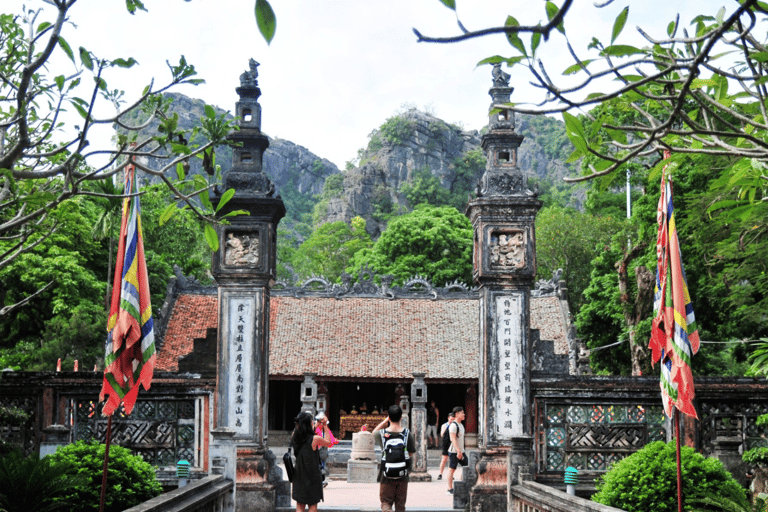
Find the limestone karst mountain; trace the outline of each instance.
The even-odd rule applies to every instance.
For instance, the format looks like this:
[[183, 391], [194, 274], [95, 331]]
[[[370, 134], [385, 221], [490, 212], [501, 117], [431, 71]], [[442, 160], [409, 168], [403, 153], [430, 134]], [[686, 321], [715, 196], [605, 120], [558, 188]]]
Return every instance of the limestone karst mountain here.
[[[325, 223], [361, 216], [366, 220], [368, 233], [377, 238], [391, 217], [411, 210], [416, 205], [410, 203], [424, 199], [451, 204], [462, 210], [471, 195], [485, 165], [480, 146], [482, 131], [467, 130], [415, 109], [409, 109], [392, 116], [370, 133], [368, 146], [360, 150], [355, 164], [343, 170], [299, 145], [284, 139], [270, 138], [270, 145], [264, 155], [264, 168], [286, 204], [287, 216], [281, 227], [291, 230], [299, 242], [303, 235], [294, 229], [300, 222], [316, 227]], [[576, 165], [563, 163], [572, 150], [561, 121], [543, 116], [520, 116], [516, 129], [526, 137], [519, 151], [518, 162], [539, 183], [560, 184], [563, 176], [576, 174]], [[179, 112], [179, 127], [189, 129], [204, 113], [204, 102], [176, 93], [171, 93], [171, 112]], [[221, 146], [217, 151], [216, 163], [226, 170], [231, 166], [232, 150]], [[202, 173], [201, 160], [191, 161], [191, 173]], [[583, 194], [572, 194], [572, 204], [578, 208]], [[157, 127], [149, 126], [143, 135], [148, 135]], [[438, 185], [442, 190], [424, 190]]]

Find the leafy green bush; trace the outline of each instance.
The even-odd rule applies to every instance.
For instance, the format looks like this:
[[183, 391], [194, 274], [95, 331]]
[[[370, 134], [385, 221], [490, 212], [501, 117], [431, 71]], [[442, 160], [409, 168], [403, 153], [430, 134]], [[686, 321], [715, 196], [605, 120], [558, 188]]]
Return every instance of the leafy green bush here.
[[85, 485], [87, 480], [83, 477], [71, 474], [71, 468], [68, 463], [55, 461], [50, 457], [40, 458], [36, 453], [24, 458], [18, 449], [0, 458], [0, 509], [9, 512], [46, 512], [58, 510], [73, 510], [73, 501], [66, 498], [74, 487]]
[[[105, 507], [105, 511], [118, 512], [142, 503], [162, 493], [162, 488], [156, 477], [154, 467], [138, 456], [134, 455], [126, 448], [116, 445], [110, 446]], [[54, 455], [50, 456], [55, 462], [66, 463], [72, 468], [72, 472], [83, 477], [85, 482], [66, 493], [62, 498], [71, 504], [69, 511], [80, 512], [98, 510], [100, 497], [105, 446], [96, 442], [87, 443], [83, 441], [78, 442], [59, 449]]]
[[415, 120], [400, 116], [394, 116], [389, 118], [379, 127], [378, 131], [385, 140], [394, 145], [398, 145], [403, 144], [405, 140], [412, 136], [415, 130], [417, 125]]
[[[597, 484], [597, 493], [592, 496], [593, 501], [622, 509], [628, 512], [668, 512], [677, 509], [677, 483], [675, 442], [666, 443], [659, 441], [647, 445], [642, 449], [614, 465]], [[726, 470], [718, 459], [705, 458], [689, 447], [682, 447], [681, 452], [684, 510], [689, 510], [691, 502], [700, 502], [710, 496], [726, 495], [733, 496], [746, 494], [738, 483]]]
[[[768, 465], [768, 448], [764, 447], [755, 447], [743, 453], [742, 459], [743, 461], [751, 464]], [[765, 427], [768, 423], [768, 414], [758, 416], [756, 421], [756, 425]]]

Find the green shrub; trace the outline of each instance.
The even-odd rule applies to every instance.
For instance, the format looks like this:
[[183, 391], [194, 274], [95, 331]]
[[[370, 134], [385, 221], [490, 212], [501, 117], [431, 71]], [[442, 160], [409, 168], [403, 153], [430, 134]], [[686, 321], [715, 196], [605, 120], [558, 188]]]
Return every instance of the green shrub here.
[[[675, 442], [666, 443], [658, 441], [647, 445], [642, 449], [617, 463], [604, 475], [597, 485], [597, 493], [591, 497], [596, 502], [622, 509], [628, 512], [668, 512], [677, 510], [677, 482]], [[682, 447], [681, 452], [684, 510], [689, 510], [691, 502], [699, 502], [709, 496], [726, 495], [744, 495], [745, 492], [734, 478], [724, 468], [719, 460], [712, 458], [705, 458], [689, 447]]]
[[[144, 502], [162, 493], [161, 484], [157, 481], [154, 467], [138, 456], [134, 455], [126, 448], [116, 445], [110, 446], [105, 507], [106, 512], [119, 512]], [[105, 449], [105, 445], [95, 442], [87, 443], [79, 440], [78, 442], [59, 449], [51, 458], [55, 461], [70, 464], [73, 472], [84, 477], [86, 484], [75, 487], [62, 498], [72, 504], [69, 509], [73, 512], [80, 512], [98, 510], [99, 505]]]
[[23, 457], [18, 449], [0, 458], [0, 509], [9, 512], [46, 512], [60, 510], [73, 510], [72, 501], [66, 499], [72, 489], [85, 484], [85, 478], [71, 474], [71, 467], [68, 463], [55, 461], [50, 457], [41, 458], [35, 453], [28, 457]]
[[[747, 463], [764, 466], [768, 464], [768, 448], [764, 447], [755, 447], [743, 453], [742, 460]], [[765, 428], [768, 423], [768, 414], [758, 416], [756, 421], [756, 425]]]

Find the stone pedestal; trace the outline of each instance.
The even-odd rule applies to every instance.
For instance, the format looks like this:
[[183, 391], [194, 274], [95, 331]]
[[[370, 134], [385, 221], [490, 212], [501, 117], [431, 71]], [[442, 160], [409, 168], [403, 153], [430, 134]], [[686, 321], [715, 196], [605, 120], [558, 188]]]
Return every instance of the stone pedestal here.
[[507, 450], [499, 449], [485, 449], [480, 452], [476, 468], [477, 476], [476, 484], [472, 487], [469, 502], [469, 512], [494, 512], [507, 509]]
[[738, 452], [742, 442], [741, 436], [723, 436], [716, 438], [713, 442], [715, 448], [713, 453], [714, 457], [721, 461], [724, 466], [743, 487], [748, 485], [747, 473], [749, 469], [749, 465], [742, 461], [742, 455]]
[[375, 460], [371, 461], [367, 460], [349, 460], [347, 468], [347, 483], [376, 483], [378, 472], [378, 464]]
[[377, 478], [378, 470], [378, 464], [376, 460], [375, 449], [375, 438], [373, 433], [365, 431], [353, 433], [352, 438], [352, 448], [350, 459], [347, 464], [347, 483], [375, 483]]
[[268, 473], [270, 469], [269, 452], [254, 445], [250, 446], [239, 444], [237, 451], [237, 481], [236, 485], [237, 501], [236, 512], [274, 512], [276, 508], [276, 500], [277, 492], [276, 487], [273, 483], [268, 481]]
[[47, 428], [43, 429], [45, 437], [44, 440], [40, 444], [40, 451], [39, 455], [41, 459], [46, 456], [54, 454], [58, 449], [58, 448], [69, 444], [69, 439], [70, 429], [63, 425], [54, 424]]
[[[234, 430], [226, 428], [216, 428], [211, 431], [212, 440], [209, 448], [210, 474], [219, 474], [236, 483], [237, 456], [236, 447], [233, 437], [235, 433]], [[222, 508], [222, 512], [234, 512], [236, 500], [236, 485], [232, 492], [226, 496]]]

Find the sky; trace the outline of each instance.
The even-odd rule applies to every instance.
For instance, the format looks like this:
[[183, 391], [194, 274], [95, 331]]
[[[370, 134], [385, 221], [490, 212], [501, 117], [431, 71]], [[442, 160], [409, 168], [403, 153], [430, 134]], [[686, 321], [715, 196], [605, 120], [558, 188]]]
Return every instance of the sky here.
[[[178, 87], [173, 90], [234, 112], [240, 74], [247, 69], [250, 57], [259, 62], [263, 133], [297, 143], [342, 168], [367, 144], [370, 132], [403, 108], [413, 106], [466, 129], [479, 129], [487, 123], [491, 66], [476, 66], [481, 59], [498, 54], [509, 57], [516, 54], [501, 34], [455, 44], [417, 43], [412, 27], [429, 36], [450, 36], [459, 34], [456, 17], [470, 30], [502, 25], [510, 13], [523, 25], [544, 21], [544, 3], [537, 0], [457, 0], [457, 15], [438, 0], [270, 0], [277, 16], [277, 32], [269, 46], [257, 31], [253, 0], [144, 0], [149, 12], [127, 13], [122, 0], [77, 0], [63, 34], [73, 49], [83, 46], [102, 58], [135, 57], [140, 65], [130, 70], [112, 70], [106, 78], [110, 88], [125, 89], [127, 98], [136, 98], [153, 77], [157, 86], [171, 77], [165, 61], [176, 64], [182, 54], [206, 81], [204, 85]], [[596, 9], [591, 1], [577, 0], [565, 23], [575, 49], [584, 52], [593, 34], [608, 42], [615, 16], [629, 3], [630, 15], [623, 35], [627, 41], [639, 43], [635, 27], [639, 24], [661, 38], [667, 23], [679, 12], [683, 21], [704, 10], [713, 16], [720, 5], [735, 3], [680, 0], [630, 2], [617, 0], [604, 9]], [[555, 35], [541, 55], [554, 77], [570, 64], [561, 36]], [[538, 98], [525, 72], [511, 69], [512, 101], [527, 102]], [[42, 0], [2, 0], [0, 12], [19, 12], [23, 2], [32, 9], [45, 5]], [[110, 132], [94, 136], [91, 144], [108, 144]], [[71, 62], [53, 63], [72, 73]], [[106, 117], [115, 110], [106, 104], [101, 111]]]

